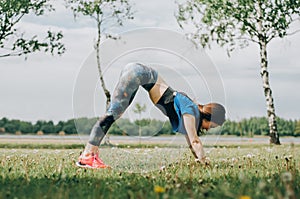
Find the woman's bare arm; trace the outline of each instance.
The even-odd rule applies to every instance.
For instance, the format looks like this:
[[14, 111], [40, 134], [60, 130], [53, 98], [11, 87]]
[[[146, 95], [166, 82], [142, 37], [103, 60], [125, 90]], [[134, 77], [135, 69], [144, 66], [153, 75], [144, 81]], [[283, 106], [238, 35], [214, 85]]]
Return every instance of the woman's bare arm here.
[[198, 158], [192, 147], [191, 143], [189, 139], [188, 135], [185, 135], [186, 140], [192, 153], [194, 156], [194, 157], [198, 159]]
[[197, 137], [197, 132], [195, 122], [195, 117], [192, 115], [188, 114], [184, 114], [183, 117], [184, 124], [187, 132], [187, 134], [186, 138], [189, 145], [193, 154], [194, 154], [195, 158], [199, 159], [202, 163], [205, 163], [206, 158], [202, 143], [198, 136]]

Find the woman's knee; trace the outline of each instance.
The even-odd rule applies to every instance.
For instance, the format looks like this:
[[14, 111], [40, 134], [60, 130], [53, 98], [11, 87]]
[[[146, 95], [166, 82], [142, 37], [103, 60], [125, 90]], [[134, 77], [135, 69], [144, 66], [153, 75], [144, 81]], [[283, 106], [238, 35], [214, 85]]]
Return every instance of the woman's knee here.
[[110, 127], [114, 122], [115, 120], [113, 115], [105, 115], [99, 119], [96, 123], [95, 126], [100, 127], [103, 131], [106, 134]]

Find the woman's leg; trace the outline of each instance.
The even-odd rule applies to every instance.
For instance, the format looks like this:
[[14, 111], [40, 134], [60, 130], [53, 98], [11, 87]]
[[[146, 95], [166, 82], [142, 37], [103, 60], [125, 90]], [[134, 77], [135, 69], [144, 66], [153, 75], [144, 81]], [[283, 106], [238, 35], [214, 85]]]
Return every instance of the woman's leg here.
[[149, 67], [137, 63], [133, 63], [125, 66], [121, 72], [120, 78], [118, 83], [113, 93], [111, 102], [104, 116], [97, 121], [92, 130], [90, 134], [89, 143], [89, 147], [91, 147], [90, 145], [98, 147], [106, 134], [111, 125], [124, 113], [127, 108], [131, 103], [140, 85], [149, 92], [156, 82], [158, 76], [156, 71]]

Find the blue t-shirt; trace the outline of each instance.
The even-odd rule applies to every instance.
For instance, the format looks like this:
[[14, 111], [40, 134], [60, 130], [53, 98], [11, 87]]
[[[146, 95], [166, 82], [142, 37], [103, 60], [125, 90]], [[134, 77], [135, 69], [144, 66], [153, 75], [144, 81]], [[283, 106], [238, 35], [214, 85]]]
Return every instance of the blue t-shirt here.
[[174, 98], [174, 107], [178, 117], [178, 121], [179, 121], [177, 125], [176, 124], [172, 124], [172, 128], [174, 132], [178, 132], [183, 134], [187, 134], [184, 123], [183, 119], [183, 115], [185, 114], [189, 114], [194, 116], [195, 118], [195, 127], [197, 131], [200, 121], [200, 113], [197, 105], [188, 97], [182, 94], [177, 92], [176, 96]]

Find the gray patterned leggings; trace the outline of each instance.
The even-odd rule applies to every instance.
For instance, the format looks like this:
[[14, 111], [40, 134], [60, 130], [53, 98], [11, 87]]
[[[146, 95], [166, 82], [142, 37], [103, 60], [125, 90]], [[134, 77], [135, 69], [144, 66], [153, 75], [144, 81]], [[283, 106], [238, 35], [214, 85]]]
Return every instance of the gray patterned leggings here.
[[155, 70], [147, 66], [137, 63], [132, 63], [127, 65], [122, 69], [118, 84], [114, 90], [112, 97], [111, 102], [107, 110], [105, 115], [98, 120], [92, 129], [90, 134], [89, 143], [96, 146], [99, 146], [103, 138], [114, 121], [121, 117], [121, 116], [125, 111], [132, 101], [140, 85], [149, 92], [155, 84], [157, 80], [158, 74]]

